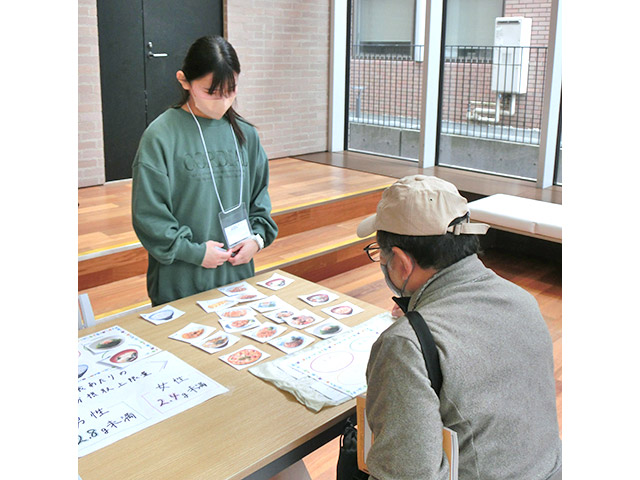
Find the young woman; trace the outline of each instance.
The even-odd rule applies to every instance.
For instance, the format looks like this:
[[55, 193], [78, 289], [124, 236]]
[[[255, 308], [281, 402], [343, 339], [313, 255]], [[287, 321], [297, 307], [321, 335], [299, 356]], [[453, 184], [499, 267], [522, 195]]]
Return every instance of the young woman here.
[[149, 254], [147, 289], [153, 306], [254, 276], [253, 256], [261, 249], [272, 243], [277, 234], [277, 227], [270, 215], [271, 203], [268, 191], [268, 162], [255, 128], [236, 113], [232, 106], [237, 93], [240, 66], [235, 50], [223, 37], [208, 36], [195, 40], [176, 76], [183, 90], [182, 102], [162, 114], [149, 125], [142, 136], [133, 165], [132, 217], [134, 231]]

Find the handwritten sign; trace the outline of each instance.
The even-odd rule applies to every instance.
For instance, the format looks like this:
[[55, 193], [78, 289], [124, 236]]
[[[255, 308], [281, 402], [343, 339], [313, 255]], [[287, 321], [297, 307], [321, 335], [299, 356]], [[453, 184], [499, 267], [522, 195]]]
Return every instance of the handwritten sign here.
[[84, 456], [134, 433], [228, 391], [227, 389], [167, 351], [161, 351], [121, 369], [112, 368], [94, 375], [78, 383], [78, 457]]

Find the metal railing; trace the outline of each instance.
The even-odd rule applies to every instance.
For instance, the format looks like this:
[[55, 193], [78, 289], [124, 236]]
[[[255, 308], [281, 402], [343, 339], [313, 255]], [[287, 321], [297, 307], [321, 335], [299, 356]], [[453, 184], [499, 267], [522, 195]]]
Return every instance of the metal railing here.
[[[444, 49], [444, 60], [441, 97], [441, 133], [539, 145], [539, 134], [542, 117], [547, 47], [501, 47], [455, 46], [447, 45]], [[419, 110], [421, 102], [423, 46], [407, 44], [369, 44], [351, 45], [349, 107], [349, 122], [414, 130], [420, 129]]]
[[422, 79], [422, 60], [424, 46], [420, 45], [384, 44], [358, 44], [351, 47], [349, 110], [350, 121], [363, 124], [387, 126], [409, 129], [419, 129], [419, 113]]

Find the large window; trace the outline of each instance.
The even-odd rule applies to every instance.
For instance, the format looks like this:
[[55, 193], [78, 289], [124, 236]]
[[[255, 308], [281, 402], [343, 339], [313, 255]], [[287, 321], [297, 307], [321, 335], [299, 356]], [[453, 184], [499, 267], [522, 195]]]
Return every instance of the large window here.
[[[536, 180], [543, 107], [551, 1], [544, 4], [530, 0], [505, 0], [503, 13], [493, 16], [503, 9], [495, 0], [448, 0], [446, 4], [445, 39], [445, 61], [442, 71], [440, 130], [438, 164]], [[468, 42], [475, 42], [472, 48]]]
[[[421, 162], [423, 166], [437, 165], [533, 180], [541, 184], [562, 183], [561, 148], [555, 160], [548, 152], [550, 144], [555, 142], [557, 121], [549, 137], [547, 125], [554, 106], [549, 92], [555, 91], [559, 54], [555, 34], [557, 0], [404, 0], [396, 2], [381, 0], [349, 0], [350, 9], [348, 58], [347, 149]], [[551, 77], [548, 68], [556, 73]]]
[[415, 0], [400, 0], [392, 2], [385, 0], [351, 0], [349, 60], [349, 89], [347, 139], [348, 149], [418, 161], [419, 127], [419, 113], [422, 83], [422, 45], [415, 44], [417, 11]]
[[402, 54], [411, 55], [410, 45], [414, 43], [415, 9], [415, 0], [396, 0], [392, 2], [384, 0], [353, 0], [353, 17], [352, 42], [355, 48], [352, 54], [356, 56], [373, 55], [395, 55]]
[[456, 46], [456, 48], [445, 48], [445, 58], [451, 60], [460, 59], [482, 61], [487, 61], [491, 59], [490, 52], [486, 47], [493, 44], [494, 36], [494, 22], [496, 18], [503, 16], [503, 8], [504, 0], [448, 0], [446, 8], [445, 45]]
[[555, 167], [554, 184], [558, 185], [562, 185], [562, 111], [560, 106], [559, 124], [558, 133], [557, 148], [555, 162]]

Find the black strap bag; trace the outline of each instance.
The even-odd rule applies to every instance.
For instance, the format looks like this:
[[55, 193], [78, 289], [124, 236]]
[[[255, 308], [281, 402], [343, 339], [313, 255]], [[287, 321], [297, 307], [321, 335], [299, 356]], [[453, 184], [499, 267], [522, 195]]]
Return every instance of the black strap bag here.
[[[356, 416], [354, 415], [346, 420], [344, 431], [341, 437], [339, 454], [337, 466], [337, 480], [367, 480], [370, 475], [358, 469], [357, 456], [357, 441]], [[442, 382], [442, 376], [439, 359], [435, 343], [427, 324], [419, 312], [411, 311], [405, 313], [418, 338], [422, 350], [432, 387], [439, 397]]]
[[337, 466], [337, 480], [368, 480], [368, 474], [358, 469], [357, 456], [357, 439], [356, 418], [355, 415], [348, 418], [345, 425], [344, 432], [341, 437], [340, 444], [340, 449]]

